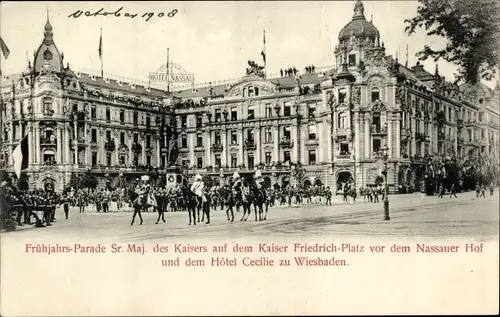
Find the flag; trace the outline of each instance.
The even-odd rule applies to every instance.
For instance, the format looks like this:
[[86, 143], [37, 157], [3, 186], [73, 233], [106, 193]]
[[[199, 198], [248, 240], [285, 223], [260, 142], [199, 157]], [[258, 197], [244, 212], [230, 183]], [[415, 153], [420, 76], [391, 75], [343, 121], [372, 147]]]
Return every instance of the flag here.
[[6, 60], [10, 54], [10, 50], [9, 49], [1, 37], [0, 38], [0, 47], [3, 55]]
[[99, 54], [99, 58], [102, 58], [102, 30], [101, 28], [101, 33], [100, 38], [98, 50]]
[[265, 31], [264, 29], [263, 38], [263, 50], [261, 52], [261, 56], [262, 54], [264, 64], [266, 64], [266, 46], [265, 48], [266, 44], [265, 35]]
[[22, 170], [23, 170], [28, 168], [29, 158], [29, 152], [28, 135], [26, 135], [20, 142], [17, 146], [12, 153], [14, 164], [14, 170], [19, 180]]

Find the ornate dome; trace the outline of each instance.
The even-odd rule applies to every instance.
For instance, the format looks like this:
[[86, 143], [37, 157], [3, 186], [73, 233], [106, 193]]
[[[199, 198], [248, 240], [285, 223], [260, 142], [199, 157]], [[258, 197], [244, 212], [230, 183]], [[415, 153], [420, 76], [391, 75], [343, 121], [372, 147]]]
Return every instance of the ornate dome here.
[[59, 73], [63, 71], [63, 55], [59, 51], [56, 46], [53, 39], [53, 28], [49, 20], [48, 11], [47, 14], [47, 20], [44, 29], [44, 38], [41, 44], [35, 53], [34, 60], [34, 70], [39, 73], [46, 63], [50, 63], [54, 70], [54, 72]]
[[339, 41], [349, 40], [352, 35], [359, 38], [365, 38], [367, 37], [374, 40], [380, 36], [379, 32], [375, 26], [371, 23], [366, 20], [364, 13], [364, 6], [362, 2], [358, 0], [355, 5], [354, 10], [354, 14], [351, 22], [350, 22], [340, 31], [339, 36]]

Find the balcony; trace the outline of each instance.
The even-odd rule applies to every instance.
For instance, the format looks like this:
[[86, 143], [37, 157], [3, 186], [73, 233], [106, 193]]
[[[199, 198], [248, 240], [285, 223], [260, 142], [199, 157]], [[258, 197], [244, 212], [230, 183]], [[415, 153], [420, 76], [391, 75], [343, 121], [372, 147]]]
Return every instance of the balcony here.
[[445, 141], [445, 133], [443, 132], [438, 132], [438, 133], [437, 137], [438, 141]]
[[132, 146], [132, 152], [136, 154], [141, 154], [142, 152], [142, 145], [138, 143], [133, 143]]
[[457, 140], [457, 144], [459, 145], [463, 145], [464, 144], [464, 140], [463, 137], [458, 137]]
[[112, 152], [116, 149], [116, 145], [114, 140], [112, 139], [108, 139], [105, 143], [105, 150], [108, 152]]
[[415, 135], [415, 139], [418, 141], [422, 142], [426, 142], [429, 141], [429, 136], [428, 136], [424, 133], [416, 133]]
[[287, 139], [289, 138], [283, 137], [279, 143], [279, 146], [283, 148], [291, 148], [295, 145], [294, 144], [293, 140]]
[[352, 154], [348, 152], [349, 153], [345, 153], [343, 152], [341, 153], [336, 153], [335, 158], [337, 160], [343, 160], [343, 161], [347, 160], [351, 160], [352, 158]]
[[55, 137], [51, 137], [53, 138], [41, 138], [40, 140], [40, 144], [43, 145], [56, 145], [57, 143], [57, 141]]
[[256, 145], [254, 141], [252, 140], [247, 140], [249, 139], [245, 140], [244, 145], [244, 149], [248, 151], [249, 150], [256, 150]]
[[52, 117], [54, 114], [55, 113], [54, 110], [50, 109], [45, 110], [43, 112], [43, 116], [46, 117]]
[[70, 143], [70, 145], [72, 148], [79, 147], [87, 146], [88, 144], [86, 139], [82, 137], [78, 137], [77, 139], [72, 139]]
[[476, 140], [467, 140], [466, 142], [465, 140], [465, 145], [467, 146], [471, 146], [477, 148], [479, 147], [479, 142]]
[[401, 131], [401, 137], [403, 140], [407, 140], [411, 138], [412, 134], [410, 129], [406, 128], [402, 128]]
[[372, 135], [382, 135], [387, 134], [387, 131], [385, 127], [381, 127], [376, 125], [372, 125], [370, 131]]
[[79, 121], [84, 121], [86, 117], [86, 112], [84, 111], [73, 111], [73, 112], [69, 114], [69, 119], [72, 121], [76, 120]]
[[458, 119], [457, 122], [457, 127], [458, 129], [462, 129], [464, 126], [464, 121], [462, 119]]
[[223, 145], [219, 142], [216, 143], [211, 146], [211, 149], [215, 152], [222, 152], [223, 150]]

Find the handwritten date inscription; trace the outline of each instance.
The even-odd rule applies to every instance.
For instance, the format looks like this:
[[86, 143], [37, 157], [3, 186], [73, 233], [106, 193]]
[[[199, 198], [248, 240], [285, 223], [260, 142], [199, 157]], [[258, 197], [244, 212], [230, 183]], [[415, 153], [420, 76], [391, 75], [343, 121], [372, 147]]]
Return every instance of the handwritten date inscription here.
[[83, 16], [86, 17], [93, 17], [102, 16], [107, 17], [109, 16], [118, 18], [121, 17], [127, 18], [134, 19], [138, 17], [145, 19], [145, 21], [149, 21], [153, 18], [162, 18], [167, 17], [172, 18], [178, 13], [178, 9], [174, 9], [168, 13], [160, 12], [146, 12], [141, 15], [136, 12], [124, 12], [122, 7], [121, 7], [115, 11], [110, 12], [104, 11], [104, 7], [94, 12], [92, 11], [86, 11], [78, 10], [68, 16], [68, 18], [79, 18]]

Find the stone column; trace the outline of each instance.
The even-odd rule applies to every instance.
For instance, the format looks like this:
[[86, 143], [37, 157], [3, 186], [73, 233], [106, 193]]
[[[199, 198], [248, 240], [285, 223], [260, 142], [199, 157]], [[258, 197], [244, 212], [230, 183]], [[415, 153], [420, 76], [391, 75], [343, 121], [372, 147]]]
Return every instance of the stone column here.
[[279, 141], [279, 126], [273, 126], [273, 132], [274, 154], [273, 161], [276, 162], [280, 161], [280, 156]]
[[360, 123], [359, 112], [356, 112], [354, 116], [355, 126], [354, 138], [355, 142], [354, 149], [353, 153], [355, 154], [355, 158], [356, 162], [359, 162], [361, 158], [361, 153], [364, 151], [361, 151], [360, 146]]
[[262, 162], [261, 139], [261, 127], [259, 126], [257, 126], [254, 133], [255, 139], [256, 148], [255, 155], [255, 165], [257, 165], [261, 163]]
[[140, 136], [140, 142], [142, 146], [141, 159], [142, 165], [146, 165], [146, 147], [145, 136], [146, 135], [142, 134]]
[[[324, 122], [321, 122], [317, 124], [317, 128], [316, 132], [319, 145], [318, 146], [318, 163], [323, 162], [325, 162], [324, 158], [325, 150], [325, 144], [323, 144], [325, 133], [324, 129], [325, 125]], [[305, 140], [309, 137], [304, 135], [308, 134], [308, 131], [305, 133], [299, 133], [299, 136], [301, 144], [305, 145]], [[306, 161], [304, 159], [307, 155], [305, 147], [306, 146], [301, 146], [301, 157], [302, 161]]]
[[392, 114], [389, 114], [388, 112], [387, 116], [386, 121], [387, 119], [387, 141], [388, 153], [388, 157], [390, 160], [393, 156], [393, 153], [394, 149], [392, 143]]
[[56, 136], [56, 163], [58, 164], [62, 164], [63, 162], [62, 155], [61, 138], [61, 130], [59, 126], [57, 126], [55, 131], [56, 133], [55, 138]]
[[401, 152], [400, 148], [401, 144], [401, 119], [400, 114], [396, 114], [396, 148], [395, 157], [398, 158], [401, 156]]
[[227, 135], [228, 131], [224, 129], [221, 132], [221, 142], [223, 146], [223, 149], [221, 155], [221, 165], [224, 166], [228, 165], [227, 160], [227, 158], [229, 150], [229, 142], [227, 142]]
[[365, 134], [364, 141], [365, 155], [365, 159], [370, 158], [370, 147], [371, 149], [370, 142], [370, 116], [369, 112], [364, 114], [365, 126], [364, 130]]
[[115, 164], [118, 164], [119, 166], [119, 145], [120, 147], [119, 131], [117, 130], [115, 130], [112, 137], [114, 139], [115, 143]]
[[[75, 139], [78, 143], [78, 136], [77, 123], [78, 122], [74, 121], [74, 141]], [[75, 164], [78, 164], [78, 145], [77, 145], [74, 150], [74, 160]]]
[[100, 137], [99, 150], [98, 162], [103, 165], [107, 165], [107, 160], [105, 147], [105, 143], [106, 141], [105, 136], [106, 134], [104, 129], [102, 129], [98, 132], [100, 133]]
[[206, 161], [205, 166], [213, 165], [211, 163], [211, 144], [212, 146], [211, 139], [211, 135], [210, 131], [206, 131], [204, 134], [204, 141], [205, 155], [206, 153], [205, 159]]
[[195, 136], [193, 133], [189, 133], [191, 134], [188, 134], [189, 152], [190, 162], [191, 166], [194, 165], [198, 164], [197, 163], [195, 159], [194, 151], [195, 143]]
[[294, 142], [291, 151], [291, 161], [293, 162], [297, 162], [298, 158], [298, 154], [297, 149], [298, 149], [300, 140], [298, 139], [297, 138], [297, 128], [296, 126], [292, 126], [291, 129], [291, 140]]
[[65, 124], [64, 133], [64, 163], [66, 164], [70, 164], [70, 137], [69, 139], [70, 131], [70, 127], [69, 123], [67, 123]]
[[35, 139], [36, 147], [35, 152], [36, 157], [35, 159], [38, 164], [40, 164], [40, 128], [39, 123], [36, 123], [35, 130]]
[[411, 143], [410, 156], [413, 157], [416, 153], [417, 155], [416, 144], [415, 136], [416, 134], [416, 122], [415, 118], [410, 118], [411, 125], [412, 129], [411, 130], [412, 136]]
[[244, 138], [244, 131], [242, 127], [241, 126], [238, 132], [238, 148], [239, 152], [238, 159], [238, 165], [244, 164], [244, 154], [243, 150]]
[[160, 147], [160, 138], [158, 135], [156, 138], [156, 153], [155, 164], [158, 168], [159, 167], [161, 166]]

